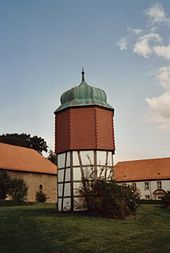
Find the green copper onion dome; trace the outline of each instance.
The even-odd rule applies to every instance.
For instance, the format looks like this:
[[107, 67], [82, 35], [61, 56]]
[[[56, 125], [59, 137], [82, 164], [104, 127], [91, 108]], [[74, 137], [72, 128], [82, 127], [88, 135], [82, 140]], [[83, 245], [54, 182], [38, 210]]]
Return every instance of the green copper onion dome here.
[[60, 111], [69, 107], [78, 107], [83, 106], [81, 107], [87, 106], [96, 105], [104, 107], [111, 109], [113, 109], [107, 102], [107, 97], [105, 91], [101, 89], [93, 87], [86, 83], [84, 76], [84, 70], [82, 70], [82, 80], [80, 84], [81, 85], [76, 86], [69, 90], [63, 93], [60, 99], [61, 103], [60, 107], [56, 110], [56, 112]]

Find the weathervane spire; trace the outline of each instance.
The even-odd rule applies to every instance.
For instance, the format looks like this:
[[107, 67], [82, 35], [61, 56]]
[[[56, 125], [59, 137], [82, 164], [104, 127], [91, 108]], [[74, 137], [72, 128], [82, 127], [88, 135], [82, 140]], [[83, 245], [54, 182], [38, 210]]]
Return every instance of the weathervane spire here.
[[84, 74], [85, 76], [84, 68], [82, 68], [82, 73], [81, 71], [82, 77], [82, 81], [86, 81], [85, 80]]

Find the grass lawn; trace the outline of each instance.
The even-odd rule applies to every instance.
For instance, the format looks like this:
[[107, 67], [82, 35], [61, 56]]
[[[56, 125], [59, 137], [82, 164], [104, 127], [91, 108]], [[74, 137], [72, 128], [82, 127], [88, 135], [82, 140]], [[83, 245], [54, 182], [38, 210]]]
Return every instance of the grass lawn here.
[[157, 205], [141, 205], [138, 210], [136, 217], [132, 217], [124, 220], [117, 220], [83, 216], [84, 215], [62, 214], [57, 214], [55, 206], [48, 204], [33, 204], [35, 205], [15, 206], [0, 206], [0, 253], [79, 253], [98, 253], [102, 252], [107, 253], [127, 252], [132, 253], [144, 253], [151, 252], [155, 253], [159, 252], [166, 253], [170, 253], [170, 210], [163, 209]]

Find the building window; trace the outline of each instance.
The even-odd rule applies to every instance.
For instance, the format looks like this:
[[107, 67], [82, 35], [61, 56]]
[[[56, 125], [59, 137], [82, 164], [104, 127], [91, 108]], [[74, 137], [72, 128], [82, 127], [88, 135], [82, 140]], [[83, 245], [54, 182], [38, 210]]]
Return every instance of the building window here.
[[127, 186], [127, 183], [123, 183], [122, 186]]
[[145, 195], [145, 199], [148, 200], [150, 199], [150, 195]]
[[39, 190], [42, 190], [43, 188], [42, 184], [39, 185]]
[[137, 187], [136, 186], [136, 182], [134, 182], [133, 181], [132, 186], [135, 190]]
[[149, 190], [149, 182], [144, 182], [144, 190]]
[[157, 189], [162, 189], [162, 182], [161, 181], [157, 181]]

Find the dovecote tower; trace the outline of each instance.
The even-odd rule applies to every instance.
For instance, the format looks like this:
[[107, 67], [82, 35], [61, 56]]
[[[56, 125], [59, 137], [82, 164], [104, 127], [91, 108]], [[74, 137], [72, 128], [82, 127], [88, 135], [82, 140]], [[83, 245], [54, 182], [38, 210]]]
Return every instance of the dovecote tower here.
[[55, 112], [55, 151], [57, 155], [58, 177], [58, 211], [76, 211], [84, 208], [84, 200], [78, 189], [82, 186], [82, 180], [87, 172], [93, 170], [97, 178], [102, 172], [106, 179], [108, 172], [113, 165], [113, 155], [115, 150], [114, 139], [114, 133], [113, 122], [114, 110], [107, 102], [106, 93], [101, 89], [90, 86], [85, 80], [84, 74], [84, 70], [82, 70], [82, 79], [80, 85], [76, 86], [62, 94], [61, 99], [61, 104]]

